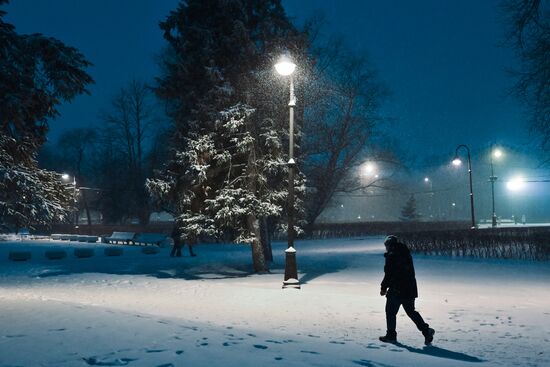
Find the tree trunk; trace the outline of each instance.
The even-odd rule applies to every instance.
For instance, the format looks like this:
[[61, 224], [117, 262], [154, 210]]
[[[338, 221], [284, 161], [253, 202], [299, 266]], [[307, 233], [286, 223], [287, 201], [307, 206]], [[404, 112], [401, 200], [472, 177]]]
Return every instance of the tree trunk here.
[[268, 224], [266, 218], [262, 218], [260, 222], [260, 228], [261, 236], [260, 240], [262, 245], [263, 253], [264, 251], [264, 256], [267, 261], [273, 262], [273, 255], [271, 243], [271, 236], [269, 230]]
[[261, 238], [261, 233], [260, 228], [259, 221], [256, 216], [252, 215], [247, 215], [247, 222], [248, 228], [251, 234], [254, 234], [255, 238], [251, 244], [253, 267], [255, 272], [265, 272], [269, 270], [264, 253], [260, 238]]

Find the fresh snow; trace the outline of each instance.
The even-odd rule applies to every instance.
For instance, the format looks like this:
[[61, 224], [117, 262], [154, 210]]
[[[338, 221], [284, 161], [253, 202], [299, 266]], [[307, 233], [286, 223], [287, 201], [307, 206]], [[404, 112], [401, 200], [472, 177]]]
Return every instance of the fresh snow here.
[[[384, 297], [378, 296], [384, 263], [382, 237], [296, 242], [301, 289], [282, 289], [286, 243], [274, 243], [275, 260], [270, 274], [252, 274], [250, 247], [243, 245], [220, 244], [196, 246], [197, 257], [189, 257], [184, 247], [182, 258], [169, 258], [169, 247], [154, 255], [144, 255], [139, 246], [121, 246], [125, 253], [119, 257], [103, 256], [103, 245], [44, 241], [0, 241], [0, 366], [357, 366], [378, 367], [401, 366], [550, 366], [550, 360], [550, 268], [547, 262], [533, 262], [440, 257], [414, 255], [420, 296], [416, 307], [436, 332], [433, 346], [424, 347], [422, 336], [401, 309], [398, 319], [398, 345], [384, 344], [377, 340], [385, 332]], [[8, 255], [11, 250], [32, 251], [32, 258], [24, 262], [9, 261]], [[82, 247], [95, 249], [95, 257], [80, 259], [73, 256], [73, 249]], [[44, 251], [64, 249], [69, 254], [64, 260], [47, 260]]]

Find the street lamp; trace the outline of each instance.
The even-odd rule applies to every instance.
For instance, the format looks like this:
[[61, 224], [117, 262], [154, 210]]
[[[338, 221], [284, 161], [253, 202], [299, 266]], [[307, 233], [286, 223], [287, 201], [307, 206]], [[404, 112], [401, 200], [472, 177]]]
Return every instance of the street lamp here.
[[276, 70], [281, 76], [290, 76], [290, 96], [288, 105], [289, 107], [289, 152], [288, 169], [289, 173], [288, 184], [288, 229], [287, 231], [288, 245], [285, 251], [285, 272], [283, 284], [283, 288], [300, 288], [297, 272], [296, 253], [294, 246], [294, 240], [295, 236], [294, 227], [294, 171], [295, 167], [294, 154], [294, 108], [296, 104], [296, 97], [294, 93], [294, 83], [292, 75], [296, 68], [296, 64], [294, 64], [289, 56], [283, 55], [275, 65]]
[[489, 181], [491, 182], [492, 204], [492, 226], [493, 228], [497, 226], [497, 218], [495, 208], [495, 203], [494, 184], [498, 177], [494, 175], [493, 158], [499, 158], [502, 156], [502, 152], [499, 148], [493, 149], [492, 147], [490, 157], [491, 176], [489, 177]]
[[472, 180], [472, 172], [471, 163], [470, 150], [467, 145], [462, 144], [456, 147], [455, 156], [452, 162], [452, 164], [459, 167], [462, 163], [458, 155], [460, 148], [466, 149], [467, 153], [468, 164], [469, 180], [470, 197], [471, 213], [471, 230], [476, 228], [475, 220], [474, 207], [474, 198]]

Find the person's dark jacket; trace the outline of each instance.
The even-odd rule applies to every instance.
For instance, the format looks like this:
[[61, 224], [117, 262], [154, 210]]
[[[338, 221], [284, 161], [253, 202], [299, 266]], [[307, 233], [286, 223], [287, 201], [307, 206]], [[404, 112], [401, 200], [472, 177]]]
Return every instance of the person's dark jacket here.
[[405, 244], [397, 242], [398, 243], [392, 245], [384, 255], [385, 257], [385, 264], [384, 269], [385, 275], [381, 285], [382, 290], [388, 290], [388, 295], [404, 298], [414, 298], [418, 297], [418, 294], [414, 268], [412, 257], [409, 250]]

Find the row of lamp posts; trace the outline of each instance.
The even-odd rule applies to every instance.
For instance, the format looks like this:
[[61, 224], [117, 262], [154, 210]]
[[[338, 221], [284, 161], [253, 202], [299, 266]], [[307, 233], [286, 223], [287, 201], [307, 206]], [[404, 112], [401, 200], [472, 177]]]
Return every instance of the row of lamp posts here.
[[[471, 212], [471, 228], [474, 229], [476, 228], [475, 218], [474, 203], [474, 198], [472, 182], [472, 170], [471, 163], [470, 150], [468, 146], [462, 144], [457, 147], [455, 153], [455, 157], [452, 162], [454, 166], [459, 166], [462, 162], [459, 157], [458, 153], [461, 148], [465, 149], [467, 153], [468, 166], [469, 180], [470, 200]], [[494, 184], [498, 177], [494, 173], [493, 158], [500, 158], [502, 155], [502, 151], [499, 149], [494, 149], [493, 145], [491, 146], [490, 159], [491, 174], [489, 180], [491, 183], [492, 205], [492, 212], [491, 219], [492, 227], [497, 227], [497, 218], [495, 208], [495, 203]]]
[[[287, 235], [288, 243], [285, 252], [285, 272], [283, 284], [283, 288], [300, 288], [297, 272], [296, 251], [294, 247], [295, 232], [294, 229], [294, 172], [296, 164], [294, 157], [294, 108], [296, 105], [296, 97], [294, 91], [294, 83], [293, 76], [296, 66], [288, 55], [283, 55], [275, 65], [275, 69], [280, 75], [289, 77], [289, 143], [288, 178], [288, 224]], [[471, 228], [476, 229], [474, 207], [474, 198], [472, 182], [472, 172], [470, 150], [466, 145], [462, 144], [456, 147], [455, 157], [452, 163], [457, 166], [462, 164], [458, 154], [461, 147], [467, 151], [471, 213]], [[492, 226], [496, 227], [496, 218], [494, 196], [494, 183], [498, 178], [494, 175], [493, 160], [493, 153], [497, 159], [501, 155], [500, 151], [491, 151], [491, 174], [490, 179], [492, 191]], [[76, 179], [73, 175], [73, 184], [75, 199], [76, 201]], [[63, 174], [62, 179], [67, 182], [71, 177], [67, 174]], [[429, 178], [425, 178], [425, 182], [429, 182]]]
[[[295, 233], [294, 228], [294, 171], [296, 163], [294, 159], [294, 108], [296, 105], [296, 97], [294, 91], [294, 85], [293, 76], [296, 66], [288, 55], [283, 55], [275, 65], [275, 69], [280, 75], [289, 77], [290, 87], [289, 85], [290, 96], [288, 105], [289, 107], [289, 150], [288, 171], [289, 175], [288, 180], [288, 225], [287, 234], [288, 244], [285, 253], [285, 272], [283, 284], [283, 288], [300, 288], [297, 272], [296, 253], [294, 246]], [[457, 146], [455, 152], [455, 156], [452, 162], [455, 166], [461, 165], [462, 162], [459, 157], [459, 151], [462, 149], [466, 150], [468, 167], [471, 215], [471, 228], [476, 229], [474, 202], [472, 171], [470, 150], [467, 145], [462, 144]], [[502, 155], [500, 150], [495, 150], [491, 146], [491, 156], [490, 160], [491, 172], [489, 179], [491, 183], [492, 201], [492, 227], [496, 227], [497, 223], [497, 219], [495, 207], [494, 184], [497, 178], [494, 173], [493, 157], [498, 158]], [[425, 177], [425, 182], [431, 183], [430, 179]]]

